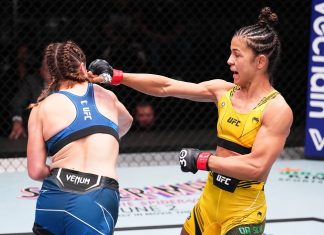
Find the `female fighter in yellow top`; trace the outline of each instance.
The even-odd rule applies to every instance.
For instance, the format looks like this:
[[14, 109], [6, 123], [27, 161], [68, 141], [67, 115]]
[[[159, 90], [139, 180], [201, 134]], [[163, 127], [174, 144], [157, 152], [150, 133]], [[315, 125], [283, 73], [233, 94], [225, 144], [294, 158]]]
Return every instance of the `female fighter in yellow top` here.
[[184, 225], [181, 234], [229, 235], [242, 234], [262, 235], [264, 230], [266, 214], [266, 203], [264, 191], [264, 185], [273, 164], [283, 149], [293, 121], [292, 111], [281, 94], [275, 90], [272, 84], [272, 75], [277, 63], [280, 51], [280, 42], [277, 34], [273, 27], [277, 23], [278, 17], [267, 6], [261, 10], [258, 22], [253, 25], [243, 27], [234, 34], [230, 47], [231, 53], [227, 62], [233, 74], [233, 83], [218, 79], [207, 81], [197, 84], [174, 80], [163, 76], [148, 74], [136, 74], [124, 73], [122, 77], [119, 71], [113, 70], [106, 61], [98, 60], [94, 61], [89, 68], [92, 73], [103, 76], [91, 76], [94, 81], [102, 82], [103, 78], [108, 83], [116, 85], [121, 83], [146, 94], [162, 97], [170, 96], [202, 102], [215, 102], [218, 109], [217, 136], [218, 142], [215, 154], [203, 152], [196, 149], [182, 149], [178, 156], [182, 171], [195, 173], [199, 170], [206, 170], [210, 172], [203, 192]]

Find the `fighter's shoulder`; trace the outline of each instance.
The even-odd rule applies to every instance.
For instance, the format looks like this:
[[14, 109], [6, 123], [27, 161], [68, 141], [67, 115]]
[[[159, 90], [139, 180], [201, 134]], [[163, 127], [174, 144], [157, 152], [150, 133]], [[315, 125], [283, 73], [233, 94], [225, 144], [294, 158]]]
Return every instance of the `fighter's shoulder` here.
[[62, 94], [57, 92], [52, 92], [54, 93], [49, 94], [45, 99], [40, 102], [39, 103], [40, 107], [55, 106], [56, 104], [60, 104], [60, 102], [65, 102], [67, 98], [66, 96]]
[[220, 88], [229, 89], [235, 86], [235, 84], [222, 79], [211, 79], [213, 80], [210, 80], [206, 81], [200, 83], [206, 85], [204, 86], [215, 87]]
[[273, 119], [275, 117], [273, 116], [280, 117], [284, 117], [287, 121], [292, 122], [293, 118], [293, 112], [291, 108], [283, 96], [280, 93], [274, 97], [272, 101], [267, 105], [264, 115], [269, 117], [269, 119]]
[[32, 123], [36, 122], [41, 119], [41, 118], [43, 111], [43, 102], [40, 102], [36, 104], [31, 108], [31, 111], [28, 119], [28, 123]]
[[99, 85], [95, 84], [93, 84], [94, 89], [96, 97], [103, 98], [107, 98], [109, 97], [113, 99], [117, 99], [117, 97], [114, 92], [111, 91]]
[[234, 87], [235, 87], [235, 84], [221, 79], [213, 79], [202, 83], [208, 90], [212, 91], [216, 94], [217, 98], [218, 98], [224, 95], [224, 93], [228, 91]]
[[283, 109], [289, 111], [289, 110], [292, 111], [291, 108], [287, 102], [282, 94], [278, 93], [274, 99], [273, 98], [273, 102], [270, 103], [270, 107], [271, 105], [273, 109]]

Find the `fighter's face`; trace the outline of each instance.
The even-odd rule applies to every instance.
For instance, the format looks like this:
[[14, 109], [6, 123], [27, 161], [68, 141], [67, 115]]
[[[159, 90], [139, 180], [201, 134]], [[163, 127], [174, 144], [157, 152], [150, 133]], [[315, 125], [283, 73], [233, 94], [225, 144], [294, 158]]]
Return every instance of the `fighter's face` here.
[[256, 71], [256, 57], [254, 53], [250, 47], [248, 47], [247, 43], [245, 38], [235, 36], [232, 38], [230, 50], [231, 48], [231, 53], [229, 57], [227, 62], [230, 67], [230, 69], [233, 73], [233, 75], [234, 83], [241, 86], [245, 84], [250, 81], [253, 77]]

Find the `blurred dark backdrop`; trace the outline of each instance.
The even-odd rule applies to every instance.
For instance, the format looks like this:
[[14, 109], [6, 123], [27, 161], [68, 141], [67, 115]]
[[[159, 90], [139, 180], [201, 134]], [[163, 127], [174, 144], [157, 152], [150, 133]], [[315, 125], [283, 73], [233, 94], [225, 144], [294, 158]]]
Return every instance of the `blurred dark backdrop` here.
[[[21, 84], [22, 79], [35, 68], [33, 61], [38, 60], [45, 45], [50, 42], [71, 39], [78, 43], [86, 53], [88, 63], [97, 58], [107, 59], [114, 67], [130, 72], [156, 73], [187, 81], [198, 82], [214, 78], [232, 79], [226, 62], [230, 52], [229, 48], [232, 35], [239, 28], [256, 22], [260, 9], [264, 6], [270, 6], [279, 16], [279, 24], [277, 28], [282, 42], [282, 53], [281, 62], [276, 75], [275, 87], [282, 93], [292, 108], [295, 116], [292, 132], [286, 146], [303, 146], [304, 136], [307, 70], [311, 0], [284, 1], [280, 0], [240, 0], [224, 1], [206, 0], [202, 1], [182, 0], [35, 0], [3, 0], [1, 5], [0, 70], [1, 83], [0, 116], [1, 140], [6, 140], [11, 128], [11, 116], [8, 104]], [[144, 101], [149, 102], [154, 106], [156, 118], [154, 130], [147, 132], [132, 130], [122, 141], [122, 152], [139, 152], [176, 150], [184, 145], [193, 147], [215, 149], [215, 143], [217, 112], [214, 104], [194, 102], [172, 98], [159, 99], [147, 96], [122, 86], [110, 87], [130, 111], [134, 109], [137, 103]]]

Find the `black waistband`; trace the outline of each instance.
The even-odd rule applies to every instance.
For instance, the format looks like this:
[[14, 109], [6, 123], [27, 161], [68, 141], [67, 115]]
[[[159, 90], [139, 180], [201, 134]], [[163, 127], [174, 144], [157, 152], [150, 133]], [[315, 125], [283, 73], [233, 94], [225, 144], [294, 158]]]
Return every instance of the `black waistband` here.
[[118, 182], [114, 179], [109, 177], [101, 176], [89, 173], [86, 173], [68, 169], [62, 168], [55, 168], [51, 170], [51, 175], [54, 176], [59, 183], [60, 188], [63, 190], [71, 191], [84, 192], [88, 191], [102, 187], [111, 189], [117, 191], [119, 190], [119, 186]]
[[74, 141], [92, 134], [101, 133], [109, 134], [113, 136], [119, 143], [119, 135], [117, 131], [113, 128], [109, 126], [97, 125], [95, 126], [91, 126], [77, 131], [73, 133], [58, 141], [52, 148], [49, 152], [50, 156], [55, 154], [61, 149], [68, 144]]
[[217, 137], [217, 142], [216, 142], [218, 146], [222, 147], [235, 152], [241, 154], [247, 154], [251, 152], [251, 148], [245, 147], [241, 145], [230, 141], [219, 137]]
[[229, 192], [234, 192], [236, 188], [251, 188], [264, 191], [264, 183], [262, 182], [252, 181], [240, 180], [235, 178], [222, 175], [215, 172], [211, 172], [210, 174], [212, 174], [213, 178], [213, 184], [219, 188]]

